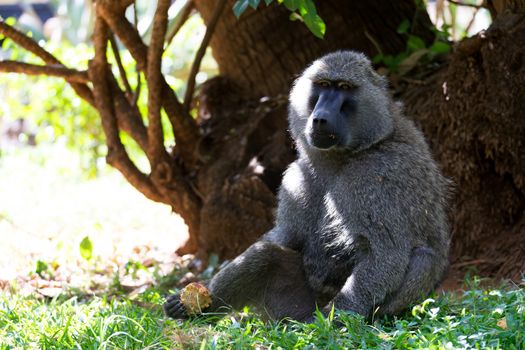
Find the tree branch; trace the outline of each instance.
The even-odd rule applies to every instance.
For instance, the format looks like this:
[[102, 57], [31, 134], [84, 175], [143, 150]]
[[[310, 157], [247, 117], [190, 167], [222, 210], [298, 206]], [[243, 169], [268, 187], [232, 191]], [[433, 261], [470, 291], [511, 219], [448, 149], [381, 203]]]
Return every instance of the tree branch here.
[[93, 84], [95, 101], [98, 110], [100, 114], [108, 148], [107, 163], [119, 170], [129, 182], [147, 197], [155, 201], [169, 203], [166, 199], [156, 188], [149, 178], [138, 169], [128, 156], [120, 139], [118, 128], [117, 120], [115, 116], [114, 106], [111, 100], [111, 90], [109, 86], [107, 77], [111, 74], [106, 56], [109, 33], [107, 26], [100, 17], [97, 17], [94, 30], [93, 39], [95, 50], [95, 57], [89, 64], [89, 74]]
[[16, 61], [6, 60], [0, 60], [0, 72], [22, 73], [28, 75], [43, 75], [63, 78], [70, 82], [86, 84], [85, 83], [89, 82], [89, 78], [87, 72], [67, 68], [61, 65], [53, 65], [45, 66], [25, 63]]
[[160, 162], [166, 152], [164, 146], [164, 139], [161, 118], [162, 78], [161, 67], [162, 55], [164, 51], [164, 42], [167, 26], [167, 14], [171, 1], [169, 0], [158, 0], [157, 7], [153, 20], [153, 24], [151, 42], [148, 50], [147, 63], [148, 101], [148, 142], [149, 140], [148, 155], [153, 171]]
[[[175, 211], [186, 214], [193, 221], [198, 222], [198, 215], [199, 199], [192, 190], [185, 177], [181, 166], [172, 161], [168, 154], [164, 150], [163, 157], [159, 163], [152, 163], [152, 176], [147, 176], [140, 172], [129, 158], [119, 138], [118, 127], [113, 108], [119, 104], [111, 104], [111, 92], [108, 86], [108, 78], [111, 74], [105, 53], [107, 48], [108, 29], [102, 17], [98, 15], [93, 40], [95, 48], [95, 59], [91, 62], [89, 71], [94, 87], [95, 99], [101, 113], [103, 126], [106, 134], [108, 149], [107, 161], [121, 172], [129, 182], [150, 199], [170, 204]], [[160, 81], [161, 85], [165, 82], [160, 74]], [[123, 103], [127, 103], [126, 99], [119, 98]], [[119, 90], [117, 85], [113, 83], [113, 88]]]
[[117, 43], [115, 37], [111, 32], [109, 38], [111, 45], [112, 49], [117, 65], [122, 82], [125, 88], [127, 98], [131, 101], [133, 98], [133, 92], [128, 80], [126, 71], [123, 65]]
[[107, 5], [108, 0], [104, 1], [98, 0], [96, 8], [97, 15], [104, 19], [104, 20], [111, 29], [111, 31], [117, 35], [119, 39], [130, 52], [132, 56], [135, 60], [140, 71], [145, 71], [147, 66], [147, 45], [144, 44], [138, 32], [132, 24], [128, 22], [122, 13], [117, 13], [111, 10], [111, 6]]
[[[135, 65], [136, 72], [137, 76], [137, 85], [134, 93], [133, 100], [133, 105], [136, 106], [140, 97], [142, 81], [141, 83], [141, 72], [137, 65]], [[136, 3], [136, 0], [133, 0], [133, 17], [134, 21], [133, 24], [135, 31], [138, 31], [138, 15]]]
[[[65, 67], [56, 57], [38, 45], [34, 40], [18, 30], [10, 26], [5, 22], [0, 20], [0, 33], [14, 42], [23, 48], [31, 52], [43, 60], [48, 65], [59, 65]], [[78, 95], [94, 107], [93, 93], [87, 85], [74, 82], [70, 82], [72, 87]]]
[[40, 46], [31, 38], [26, 35], [22, 32], [9, 25], [3, 21], [0, 21], [0, 33], [7, 37], [23, 48], [41, 58], [46, 64], [59, 65], [63, 65], [59, 60], [50, 53], [44, 49]]
[[188, 80], [186, 91], [183, 104], [184, 112], [188, 113], [190, 109], [196, 82], [195, 81], [196, 76], [199, 71], [201, 62], [203, 58], [216, 26], [224, 8], [227, 1], [225, 0], [219, 0], [215, 8], [209, 23], [208, 22], [206, 32], [193, 62]]
[[[173, 131], [177, 144], [177, 148], [183, 161], [187, 165], [194, 163], [195, 158], [193, 150], [197, 140], [201, 137], [195, 120], [187, 113], [185, 113], [181, 105], [173, 91], [166, 82], [162, 76], [162, 104], [172, 125]], [[128, 22], [122, 14], [116, 13], [111, 11], [111, 7], [105, 5], [108, 0], [103, 1], [97, 0], [97, 14], [104, 19], [111, 29], [119, 38], [129, 51], [137, 63], [137, 68], [147, 75], [147, 46], [143, 43], [139, 34], [132, 24]]]
[[142, 119], [140, 112], [135, 104], [133, 104], [129, 101], [120, 88], [115, 78], [111, 75], [109, 75], [108, 79], [111, 90], [111, 97], [112, 95], [116, 115], [118, 123], [118, 127], [130, 135], [143, 150], [147, 150], [148, 144], [147, 131]]

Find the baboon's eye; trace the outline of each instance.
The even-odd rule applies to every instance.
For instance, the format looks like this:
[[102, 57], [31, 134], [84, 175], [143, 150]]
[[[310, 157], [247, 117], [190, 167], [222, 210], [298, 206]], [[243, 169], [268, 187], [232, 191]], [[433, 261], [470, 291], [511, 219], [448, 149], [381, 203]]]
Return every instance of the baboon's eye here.
[[315, 84], [321, 87], [327, 88], [331, 85], [329, 81], [325, 80], [319, 80], [315, 82]]
[[337, 86], [338, 86], [339, 89], [348, 90], [354, 89], [356, 87], [352, 84], [347, 82], [339, 82]]

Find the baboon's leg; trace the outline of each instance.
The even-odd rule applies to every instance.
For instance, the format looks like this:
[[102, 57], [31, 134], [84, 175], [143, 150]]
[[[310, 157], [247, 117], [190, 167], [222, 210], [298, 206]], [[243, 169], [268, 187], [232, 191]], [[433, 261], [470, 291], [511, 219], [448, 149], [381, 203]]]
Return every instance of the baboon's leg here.
[[315, 297], [313, 292], [307, 284], [302, 264], [302, 257], [298, 252], [269, 242], [260, 241], [254, 244], [217, 274], [208, 285], [213, 297], [212, 310], [225, 305], [240, 309], [245, 306], [253, 306], [274, 320], [288, 317], [299, 320], [309, 317], [315, 309]]
[[[270, 242], [261, 241], [254, 244], [220, 271], [209, 283], [208, 287], [212, 295], [212, 305], [204, 312], [213, 312], [228, 308], [241, 309], [245, 306], [253, 306], [268, 317], [274, 319], [280, 319], [286, 317], [298, 320], [303, 320], [310, 317], [315, 309], [315, 297], [313, 292], [307, 284], [303, 268], [301, 255], [295, 251]], [[169, 317], [182, 319], [189, 317], [180, 300], [180, 293], [168, 297], [164, 307], [166, 313]]]
[[435, 259], [445, 259], [440, 257], [430, 248], [424, 247], [416, 248], [412, 251], [410, 260], [406, 274], [400, 287], [397, 292], [387, 297], [384, 304], [378, 310], [378, 315], [389, 315], [398, 314], [409, 306], [420, 301], [428, 295], [431, 291], [435, 289], [442, 280], [445, 270], [446, 269], [442, 267], [448, 265]]

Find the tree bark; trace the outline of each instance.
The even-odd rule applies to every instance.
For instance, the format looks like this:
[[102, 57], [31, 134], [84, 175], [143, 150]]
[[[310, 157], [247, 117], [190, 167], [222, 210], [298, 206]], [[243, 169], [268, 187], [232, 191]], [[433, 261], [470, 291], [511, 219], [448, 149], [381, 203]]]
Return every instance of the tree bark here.
[[507, 2], [508, 8], [500, 4], [495, 20], [487, 31], [458, 43], [446, 66], [427, 80], [426, 84], [408, 86], [403, 94], [408, 110], [421, 124], [446, 174], [454, 180], [454, 206], [451, 212], [453, 235], [453, 255], [458, 264], [469, 266], [468, 261], [477, 261], [478, 272], [494, 276], [504, 276], [518, 280], [525, 269], [525, 163], [525, 121], [523, 114], [525, 103], [525, 6], [518, 7], [515, 2]]
[[[235, 0], [229, 0], [226, 11], [218, 24], [211, 42], [213, 54], [219, 65], [220, 72], [234, 81], [242, 88], [255, 96], [274, 95], [287, 92], [294, 78], [306, 65], [325, 53], [340, 49], [352, 49], [364, 52], [372, 57], [381, 52], [385, 54], [394, 54], [403, 51], [406, 46], [406, 37], [395, 31], [404, 20], [409, 20], [414, 23], [412, 33], [430, 43], [433, 39], [430, 21], [425, 9], [416, 7], [415, 2], [410, 0], [393, 1], [377, 0], [363, 2], [355, 1], [324, 0], [315, 2], [319, 13], [326, 23], [326, 35], [324, 39], [317, 38], [299, 21], [291, 21], [289, 11], [283, 6], [277, 5], [275, 1], [268, 7], [261, 5], [257, 10], [249, 9], [238, 20], [231, 10]], [[196, 8], [207, 23], [214, 8], [213, 2], [202, 0], [195, 0]]]

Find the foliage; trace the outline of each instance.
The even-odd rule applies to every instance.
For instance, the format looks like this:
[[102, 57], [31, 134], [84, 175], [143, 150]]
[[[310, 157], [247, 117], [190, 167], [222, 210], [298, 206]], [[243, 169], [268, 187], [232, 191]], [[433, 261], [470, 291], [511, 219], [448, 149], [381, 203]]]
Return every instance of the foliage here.
[[245, 349], [249, 348], [278, 349], [332, 349], [355, 348], [394, 349], [521, 349], [525, 347], [525, 289], [519, 288], [480, 289], [479, 280], [473, 279], [472, 286], [462, 296], [446, 294], [436, 299], [429, 299], [418, 305], [401, 317], [380, 319], [368, 324], [361, 316], [341, 311], [324, 318], [319, 312], [313, 323], [307, 324], [290, 321], [274, 322], [265, 322], [247, 310], [224, 317], [211, 315], [180, 323], [172, 320], [164, 320], [160, 307], [162, 299], [157, 291], [151, 289], [136, 300], [95, 297], [87, 301], [77, 297], [47, 301], [5, 293], [0, 294], [0, 349], [20, 348], [29, 349], [117, 348], [134, 349], [150, 348], [155, 349], [183, 348], [190, 349]]
[[[106, 148], [100, 118], [96, 110], [78, 96], [66, 82], [59, 78], [47, 77], [33, 77], [14, 74], [0, 74], [0, 99], [8, 102], [0, 105], [0, 123], [23, 118], [35, 127], [37, 143], [61, 143], [78, 152], [82, 158], [81, 166], [87, 177], [96, 176], [103, 165]], [[167, 81], [175, 90], [178, 96], [184, 96], [186, 85], [185, 81], [191, 67], [191, 63], [205, 30], [205, 26], [199, 16], [192, 16], [174, 39], [164, 56], [162, 68]], [[67, 41], [41, 42], [45, 48], [69, 66], [81, 70], [87, 68], [87, 61], [93, 57], [93, 48], [85, 44], [77, 44], [73, 46]], [[30, 63], [41, 64], [40, 60], [11, 42], [10, 40], [5, 40], [2, 46], [4, 58]], [[128, 80], [133, 87], [139, 83], [134, 61], [128, 51], [120, 50], [124, 67], [128, 73]], [[197, 76], [197, 82], [202, 82], [217, 72], [216, 64], [209, 51], [203, 61], [201, 72]], [[126, 134], [122, 135], [124, 144], [138, 165], [144, 167], [146, 163], [141, 149]], [[141, 76], [141, 94], [137, 104], [143, 115], [147, 115], [147, 90], [145, 78]], [[173, 142], [171, 128], [164, 127], [167, 143]], [[114, 73], [118, 76], [118, 71], [113, 63]], [[14, 19], [8, 19], [8, 24], [14, 24]], [[114, 57], [110, 56], [114, 64]]]
[[[98, 160], [105, 152], [102, 130], [99, 117], [95, 110], [75, 94], [68, 84], [61, 79], [48, 77], [42, 78], [13, 74], [0, 74], [0, 99], [9, 102], [2, 104], [2, 122], [21, 118], [25, 119], [36, 128], [37, 143], [62, 143], [71, 148], [77, 149], [82, 156], [82, 167], [88, 171], [87, 176], [96, 174]], [[91, 52], [90, 48], [81, 44], [74, 48], [64, 43], [59, 45], [49, 43], [45, 47], [63, 59], [69, 64], [80, 68], [85, 67]], [[17, 59], [32, 63], [41, 63], [36, 58], [6, 40], [4, 47], [9, 54], [9, 59]]]
[[[93, 32], [95, 15], [94, 13], [93, 0], [51, 0], [50, 2], [56, 11], [56, 15], [44, 24], [32, 11], [25, 11], [24, 16], [31, 18], [31, 21], [25, 21], [19, 25], [25, 32], [32, 32], [34, 38], [41, 39], [49, 39], [62, 42], [66, 41], [71, 44], [89, 43]], [[148, 44], [151, 34], [152, 24], [156, 6], [156, 2], [145, 0], [135, 0], [138, 21], [137, 26], [139, 32]], [[172, 4], [169, 11], [169, 29], [172, 28], [177, 21], [183, 7], [188, 0], [182, 1], [178, 0]], [[127, 16], [130, 21], [134, 23], [134, 10], [132, 5], [128, 11]]]
[[[318, 14], [313, 0], [277, 0], [278, 4], [282, 4], [292, 13], [290, 17], [291, 20], [299, 20], [303, 22], [314, 35], [320, 38], [323, 38], [326, 30], [326, 26], [324, 22]], [[237, 0], [233, 8], [234, 14], [238, 17], [245, 12], [248, 7], [255, 9], [259, 6], [261, 0]], [[267, 6], [273, 2], [273, 0], [263, 0]]]
[[434, 2], [426, 2], [417, 0], [417, 4], [430, 14], [433, 14], [432, 18], [435, 26], [433, 29], [435, 36], [434, 41], [428, 45], [419, 37], [412, 33], [412, 23], [407, 19], [403, 20], [397, 28], [397, 32], [405, 37], [407, 43], [406, 50], [395, 55], [383, 55], [378, 47], [379, 54], [374, 58], [374, 64], [383, 64], [389, 71], [403, 75], [412, 68], [419, 62], [427, 63], [432, 61], [439, 55], [447, 53], [451, 50], [451, 41], [457, 41], [465, 38], [473, 34], [489, 25], [491, 21], [488, 10], [479, 5], [479, 1], [473, 0], [464, 0], [461, 5], [443, 0], [438, 0]]
[[36, 264], [35, 273], [37, 274], [41, 277], [43, 277], [43, 273], [48, 271], [48, 264], [45, 262], [41, 260], [37, 260]]
[[90, 239], [88, 235], [82, 239], [82, 240], [79, 245], [79, 249], [81, 257], [87, 261], [91, 260], [93, 256], [93, 244]]
[[86, 43], [90, 40], [94, 24], [93, 0], [87, 0], [82, 1], [74, 0], [53, 0], [52, 2], [56, 10], [56, 18], [52, 23], [54, 26], [54, 31], [52, 35], [56, 38], [66, 40], [75, 45], [82, 43]]
[[373, 58], [373, 64], [384, 64], [390, 72], [395, 72], [403, 75], [413, 68], [418, 62], [424, 60], [428, 62], [433, 60], [438, 55], [448, 53], [451, 48], [451, 44], [447, 41], [448, 34], [434, 28], [435, 40], [428, 46], [423, 39], [411, 33], [411, 29], [412, 23], [406, 19], [400, 23], [396, 32], [406, 37], [406, 50], [395, 55], [385, 55], [381, 53], [377, 55]]

